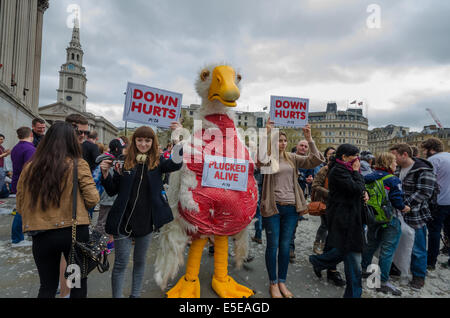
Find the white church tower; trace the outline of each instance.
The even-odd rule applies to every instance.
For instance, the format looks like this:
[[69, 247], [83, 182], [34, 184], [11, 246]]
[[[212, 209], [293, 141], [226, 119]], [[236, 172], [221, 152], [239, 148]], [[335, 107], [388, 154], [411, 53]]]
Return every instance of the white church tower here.
[[67, 52], [66, 63], [61, 66], [59, 87], [57, 91], [57, 102], [65, 104], [81, 112], [86, 112], [86, 104], [87, 100], [86, 91], [86, 85], [87, 81], [85, 69], [83, 66], [83, 57], [84, 53], [81, 46], [80, 39], [80, 35], [79, 20], [76, 18], [74, 22], [74, 27], [72, 33], [72, 38], [70, 43], [66, 50]]

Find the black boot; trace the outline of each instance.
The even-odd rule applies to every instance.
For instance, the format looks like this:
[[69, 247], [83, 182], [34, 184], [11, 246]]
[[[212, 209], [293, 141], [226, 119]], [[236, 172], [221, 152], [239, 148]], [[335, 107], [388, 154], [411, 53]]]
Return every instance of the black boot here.
[[338, 271], [335, 271], [327, 270], [327, 280], [333, 282], [336, 286], [341, 287], [346, 285], [345, 279], [344, 281]]

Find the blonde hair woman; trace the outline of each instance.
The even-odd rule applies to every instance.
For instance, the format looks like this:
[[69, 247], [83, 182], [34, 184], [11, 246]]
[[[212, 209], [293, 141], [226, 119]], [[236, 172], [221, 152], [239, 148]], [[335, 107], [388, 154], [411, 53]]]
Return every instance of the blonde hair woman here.
[[[308, 124], [303, 130], [305, 138], [308, 142], [311, 151], [309, 156], [300, 156], [293, 153], [286, 152], [286, 147], [288, 142], [286, 133], [279, 132], [279, 168], [277, 172], [273, 174], [266, 174], [264, 177], [261, 202], [260, 208], [267, 239], [267, 244], [265, 256], [266, 266], [270, 282], [270, 293], [273, 298], [292, 298], [293, 294], [287, 289], [286, 284], [287, 273], [289, 262], [289, 245], [297, 224], [299, 214], [303, 212], [307, 209], [307, 205], [303, 192], [298, 183], [298, 168], [304, 168], [309, 169], [317, 166], [325, 161], [323, 156], [318, 150], [312, 138], [310, 126]], [[267, 130], [270, 134], [274, 123], [270, 119], [267, 123]]]
[[[398, 213], [394, 213], [394, 215], [388, 224], [384, 225], [379, 225], [369, 226], [368, 235], [368, 244], [364, 249], [362, 255], [362, 264], [363, 277], [369, 275], [366, 272], [367, 267], [372, 263], [372, 259], [376, 250], [380, 247], [379, 263], [381, 274], [381, 288], [376, 290], [385, 293], [390, 293], [396, 296], [401, 296], [401, 292], [389, 282], [389, 274], [394, 254], [398, 246], [401, 234], [401, 224]], [[366, 185], [367, 184], [381, 180], [384, 186], [383, 190], [387, 192], [389, 200], [394, 208], [404, 213], [409, 212], [410, 208], [404, 204], [401, 182], [399, 178], [393, 175], [397, 167], [396, 159], [394, 155], [388, 152], [379, 154], [376, 158], [375, 170], [364, 177]]]

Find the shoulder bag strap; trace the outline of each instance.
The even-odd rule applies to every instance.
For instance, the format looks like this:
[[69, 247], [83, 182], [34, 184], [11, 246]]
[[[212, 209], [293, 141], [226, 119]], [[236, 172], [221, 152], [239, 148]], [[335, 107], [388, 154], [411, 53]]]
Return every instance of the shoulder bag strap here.
[[72, 242], [74, 243], [76, 240], [76, 231], [77, 219], [76, 221], [77, 215], [77, 202], [78, 182], [78, 171], [77, 173], [78, 160], [74, 158], [73, 163], [73, 184], [72, 215]]

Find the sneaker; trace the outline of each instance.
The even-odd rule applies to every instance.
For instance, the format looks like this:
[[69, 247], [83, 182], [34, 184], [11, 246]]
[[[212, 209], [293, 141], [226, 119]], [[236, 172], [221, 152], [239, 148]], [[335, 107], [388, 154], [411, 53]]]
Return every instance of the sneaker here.
[[312, 256], [309, 256], [309, 261], [313, 267], [313, 270], [315, 274], [319, 279], [322, 278], [321, 270], [316, 266], [314, 264], [312, 260], [313, 260], [314, 255], [310, 255]]
[[390, 271], [390, 276], [401, 276], [401, 271], [396, 267], [394, 263], [392, 263]]
[[313, 252], [318, 255], [321, 255], [323, 253], [323, 249], [322, 244], [321, 242], [314, 242], [313, 248]]
[[389, 293], [395, 296], [401, 296], [402, 294], [400, 290], [398, 289], [393, 285], [388, 282], [384, 283], [381, 283], [381, 287], [376, 289], [378, 291], [376, 292], [381, 292], [385, 294], [389, 294]]
[[31, 241], [23, 240], [23, 241], [17, 243], [13, 243], [12, 242], [11, 247], [30, 247], [32, 246], [32, 242]]
[[346, 282], [342, 279], [341, 275], [338, 271], [334, 271], [328, 270], [327, 273], [327, 281], [332, 282], [336, 285], [336, 286], [341, 287], [346, 285]]
[[409, 285], [412, 289], [419, 290], [424, 287], [425, 279], [426, 278], [421, 277], [413, 276], [413, 278]]

